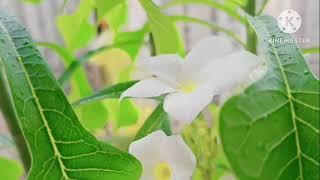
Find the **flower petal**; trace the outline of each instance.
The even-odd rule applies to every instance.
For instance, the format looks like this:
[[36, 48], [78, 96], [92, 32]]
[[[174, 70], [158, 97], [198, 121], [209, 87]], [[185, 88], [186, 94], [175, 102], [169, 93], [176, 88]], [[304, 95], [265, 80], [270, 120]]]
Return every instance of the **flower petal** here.
[[188, 55], [187, 54], [186, 60], [183, 66], [183, 74], [189, 74], [193, 72], [195, 73], [202, 69], [204, 67], [210, 62], [216, 60], [214, 59], [220, 58], [226, 55], [232, 51], [232, 45], [231, 41], [224, 37], [216, 36], [212, 36], [203, 40], [202, 40], [192, 48]]
[[195, 119], [198, 114], [210, 103], [213, 97], [213, 92], [207, 87], [199, 87], [195, 92], [189, 93], [177, 92], [167, 95], [164, 101], [164, 110], [172, 117], [176, 120], [181, 121], [187, 123], [191, 123], [193, 119]]
[[122, 94], [120, 98], [121, 99], [125, 98], [126, 97], [147, 98], [148, 97], [155, 97], [168, 93], [175, 92], [176, 90], [166, 83], [156, 78], [151, 78], [143, 80], [142, 80], [138, 82], [129, 88], [124, 92]]
[[160, 55], [146, 59], [138, 63], [137, 67], [144, 70], [144, 71], [149, 73], [155, 76], [164, 81], [166, 81], [173, 84], [177, 84], [177, 80], [181, 72], [182, 65], [183, 61], [181, 57], [177, 55], [173, 54], [169, 54], [165, 55]]
[[153, 179], [153, 169], [156, 164], [162, 161], [160, 156], [161, 152], [161, 143], [167, 136], [162, 132], [164, 131], [155, 131], [147, 136], [131, 143], [129, 149], [129, 153], [133, 155], [142, 163], [143, 167], [143, 174], [141, 178], [141, 180], [148, 180]]
[[[250, 74], [257, 68], [263, 64], [263, 62], [257, 56], [246, 51], [241, 51], [224, 57], [217, 60], [209, 64], [197, 77], [197, 82], [201, 82], [208, 85], [214, 91], [219, 94], [230, 91], [239, 86], [250, 81]], [[210, 78], [208, 78], [208, 74], [210, 74]]]
[[173, 180], [190, 180], [196, 168], [197, 161], [195, 156], [191, 150], [184, 141], [180, 135], [174, 135], [168, 137], [166, 143], [162, 145], [162, 146], [166, 148], [162, 150], [164, 151], [168, 151], [171, 153], [166, 153], [164, 154], [165, 158], [170, 165], [172, 166], [173, 170]]
[[157, 164], [162, 163], [167, 163], [171, 167], [173, 180], [185, 180], [190, 179], [196, 167], [196, 159], [194, 155], [190, 149], [183, 140], [180, 135], [176, 135], [168, 136], [163, 133], [165, 132], [158, 130], [141, 139], [132, 143], [129, 148], [129, 152], [135, 156], [136, 158], [140, 160], [143, 166], [143, 174], [141, 178], [143, 180], [149, 180], [154, 179], [154, 168]]

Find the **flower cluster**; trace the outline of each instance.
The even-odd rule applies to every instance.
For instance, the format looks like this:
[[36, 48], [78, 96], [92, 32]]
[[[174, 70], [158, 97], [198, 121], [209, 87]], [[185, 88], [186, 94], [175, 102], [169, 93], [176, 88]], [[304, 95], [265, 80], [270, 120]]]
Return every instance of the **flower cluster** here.
[[[224, 95], [228, 94], [241, 85], [248, 82], [250, 74], [256, 70], [263, 62], [256, 56], [246, 51], [233, 52], [232, 46], [231, 42], [224, 38], [213, 36], [200, 41], [187, 55], [184, 61], [180, 56], [172, 54], [153, 57], [144, 60], [138, 64], [138, 68], [144, 73], [144, 78], [124, 92], [120, 97], [148, 98], [160, 96], [164, 96], [164, 103], [163, 107], [172, 119], [187, 124], [191, 123], [197, 116], [212, 100], [215, 95]], [[191, 151], [179, 135], [167, 136], [161, 131], [157, 131], [144, 138], [132, 143], [130, 147], [130, 152], [134, 155], [142, 162], [144, 169], [142, 180], [167, 180], [171, 179], [176, 180], [185, 180], [190, 179], [195, 168], [196, 164], [196, 159]]]

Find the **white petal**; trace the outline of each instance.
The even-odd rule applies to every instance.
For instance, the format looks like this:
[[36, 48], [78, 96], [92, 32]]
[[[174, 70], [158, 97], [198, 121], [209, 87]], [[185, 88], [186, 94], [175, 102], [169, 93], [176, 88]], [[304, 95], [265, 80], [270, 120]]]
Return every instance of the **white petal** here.
[[183, 60], [180, 56], [173, 54], [168, 54], [166, 55], [160, 55], [153, 57], [151, 57], [140, 62], [137, 66], [147, 72], [165, 81], [169, 82], [173, 84], [177, 84], [177, 80], [181, 72], [182, 64]]
[[161, 131], [156, 131], [139, 140], [132, 143], [129, 148], [129, 152], [135, 156], [136, 158], [140, 160], [143, 166], [143, 174], [141, 178], [143, 180], [150, 180], [154, 179], [153, 173], [155, 165], [159, 163], [167, 163], [171, 168], [172, 172], [173, 180], [189, 180], [191, 177], [196, 167], [196, 159], [194, 155], [188, 146], [184, 142], [180, 135], [167, 136]]
[[156, 78], [150, 78], [148, 79], [142, 80], [138, 82], [129, 88], [124, 92], [122, 94], [120, 98], [121, 99], [125, 98], [126, 97], [147, 98], [148, 97], [156, 97], [165, 94], [170, 93], [176, 91], [176, 90], [166, 83]]
[[186, 60], [183, 66], [183, 74], [189, 74], [192, 72], [198, 72], [210, 62], [215, 60], [216, 59], [224, 56], [231, 52], [232, 52], [232, 44], [230, 40], [224, 37], [216, 36], [212, 36], [202, 40], [192, 48], [188, 55], [187, 54]]
[[133, 155], [142, 163], [143, 167], [143, 174], [141, 178], [141, 180], [148, 180], [153, 179], [153, 169], [156, 164], [160, 162], [161, 162], [161, 157], [159, 156], [161, 153], [161, 143], [167, 136], [162, 132], [164, 131], [155, 131], [147, 136], [131, 143], [129, 148], [129, 152]]
[[247, 83], [250, 79], [250, 74], [264, 62], [256, 56], [246, 51], [241, 51], [224, 57], [217, 60], [211, 63], [201, 72], [197, 78], [197, 81], [204, 83], [211, 87], [215, 92], [220, 94], [224, 92], [231, 91], [242, 84]]
[[186, 123], [191, 123], [193, 119], [195, 119], [198, 114], [210, 103], [213, 97], [213, 92], [207, 87], [199, 87], [195, 92], [189, 93], [177, 92], [167, 95], [164, 101], [164, 110], [172, 117], [176, 120]]
[[164, 155], [167, 160], [172, 167], [173, 169], [173, 180], [190, 180], [196, 168], [196, 162], [197, 164], [196, 158], [192, 151], [191, 150], [186, 144], [180, 135], [172, 135], [174, 136], [169, 136], [166, 142], [165, 147], [167, 148], [163, 149], [170, 152], [171, 153], [165, 153]]

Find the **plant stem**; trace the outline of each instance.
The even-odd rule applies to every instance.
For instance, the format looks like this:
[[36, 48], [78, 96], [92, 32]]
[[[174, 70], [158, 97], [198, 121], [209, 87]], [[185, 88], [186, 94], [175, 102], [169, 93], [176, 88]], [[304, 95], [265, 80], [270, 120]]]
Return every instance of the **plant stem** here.
[[150, 52], [151, 56], [155, 56], [156, 54], [156, 48], [154, 43], [154, 39], [152, 33], [150, 33], [149, 36], [150, 43], [151, 47], [150, 48]]
[[1, 63], [0, 65], [0, 107], [2, 112], [4, 116], [9, 129], [14, 140], [19, 154], [23, 164], [26, 172], [29, 170], [31, 162], [31, 158], [29, 152], [24, 136], [22, 132], [19, 124], [19, 120], [14, 109], [10, 91], [8, 90], [7, 83], [5, 76], [1, 68]]
[[[255, 32], [251, 26], [247, 22], [247, 34], [246, 32], [247, 38], [247, 50], [255, 54], [257, 53], [257, 38]], [[256, 1], [254, 0], [248, 0], [247, 4], [245, 9], [248, 15], [255, 16], [255, 12], [256, 10], [255, 5], [256, 7]]]
[[170, 16], [175, 22], [179, 22], [180, 21], [197, 24], [208, 27], [209, 28], [218, 32], [220, 32], [224, 33], [235, 40], [236, 41], [240, 44], [245, 47], [246, 45], [244, 41], [234, 32], [216, 24], [209, 22], [205, 21], [201, 19], [196, 18], [188, 16], [180, 16], [176, 15], [174, 16]]
[[269, 1], [270, 0], [264, 0], [264, 1], [261, 8], [260, 9], [257, 14], [257, 15], [261, 15], [266, 7]]

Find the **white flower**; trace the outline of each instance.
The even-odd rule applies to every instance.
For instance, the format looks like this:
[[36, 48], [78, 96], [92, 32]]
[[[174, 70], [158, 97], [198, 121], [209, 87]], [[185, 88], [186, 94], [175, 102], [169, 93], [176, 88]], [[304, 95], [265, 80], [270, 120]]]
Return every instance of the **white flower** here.
[[194, 47], [184, 60], [177, 55], [161, 55], [147, 59], [138, 64], [139, 68], [148, 73], [154, 75], [140, 81], [131, 87], [122, 94], [121, 98], [128, 97], [146, 98], [159, 96], [165, 94], [167, 94], [164, 100], [164, 110], [172, 117], [177, 120], [189, 123], [211, 102], [214, 95], [224, 95], [249, 80], [250, 73], [254, 71], [262, 62], [258, 57], [246, 51], [232, 53], [232, 43], [225, 38], [213, 36], [203, 40]]
[[143, 138], [139, 140], [132, 143], [129, 148], [129, 152], [137, 158], [142, 163], [143, 167], [143, 172], [141, 180], [190, 180], [196, 167], [196, 158], [192, 152], [182, 139], [180, 135], [166, 136], [163, 131], [159, 131], [154, 132]]

